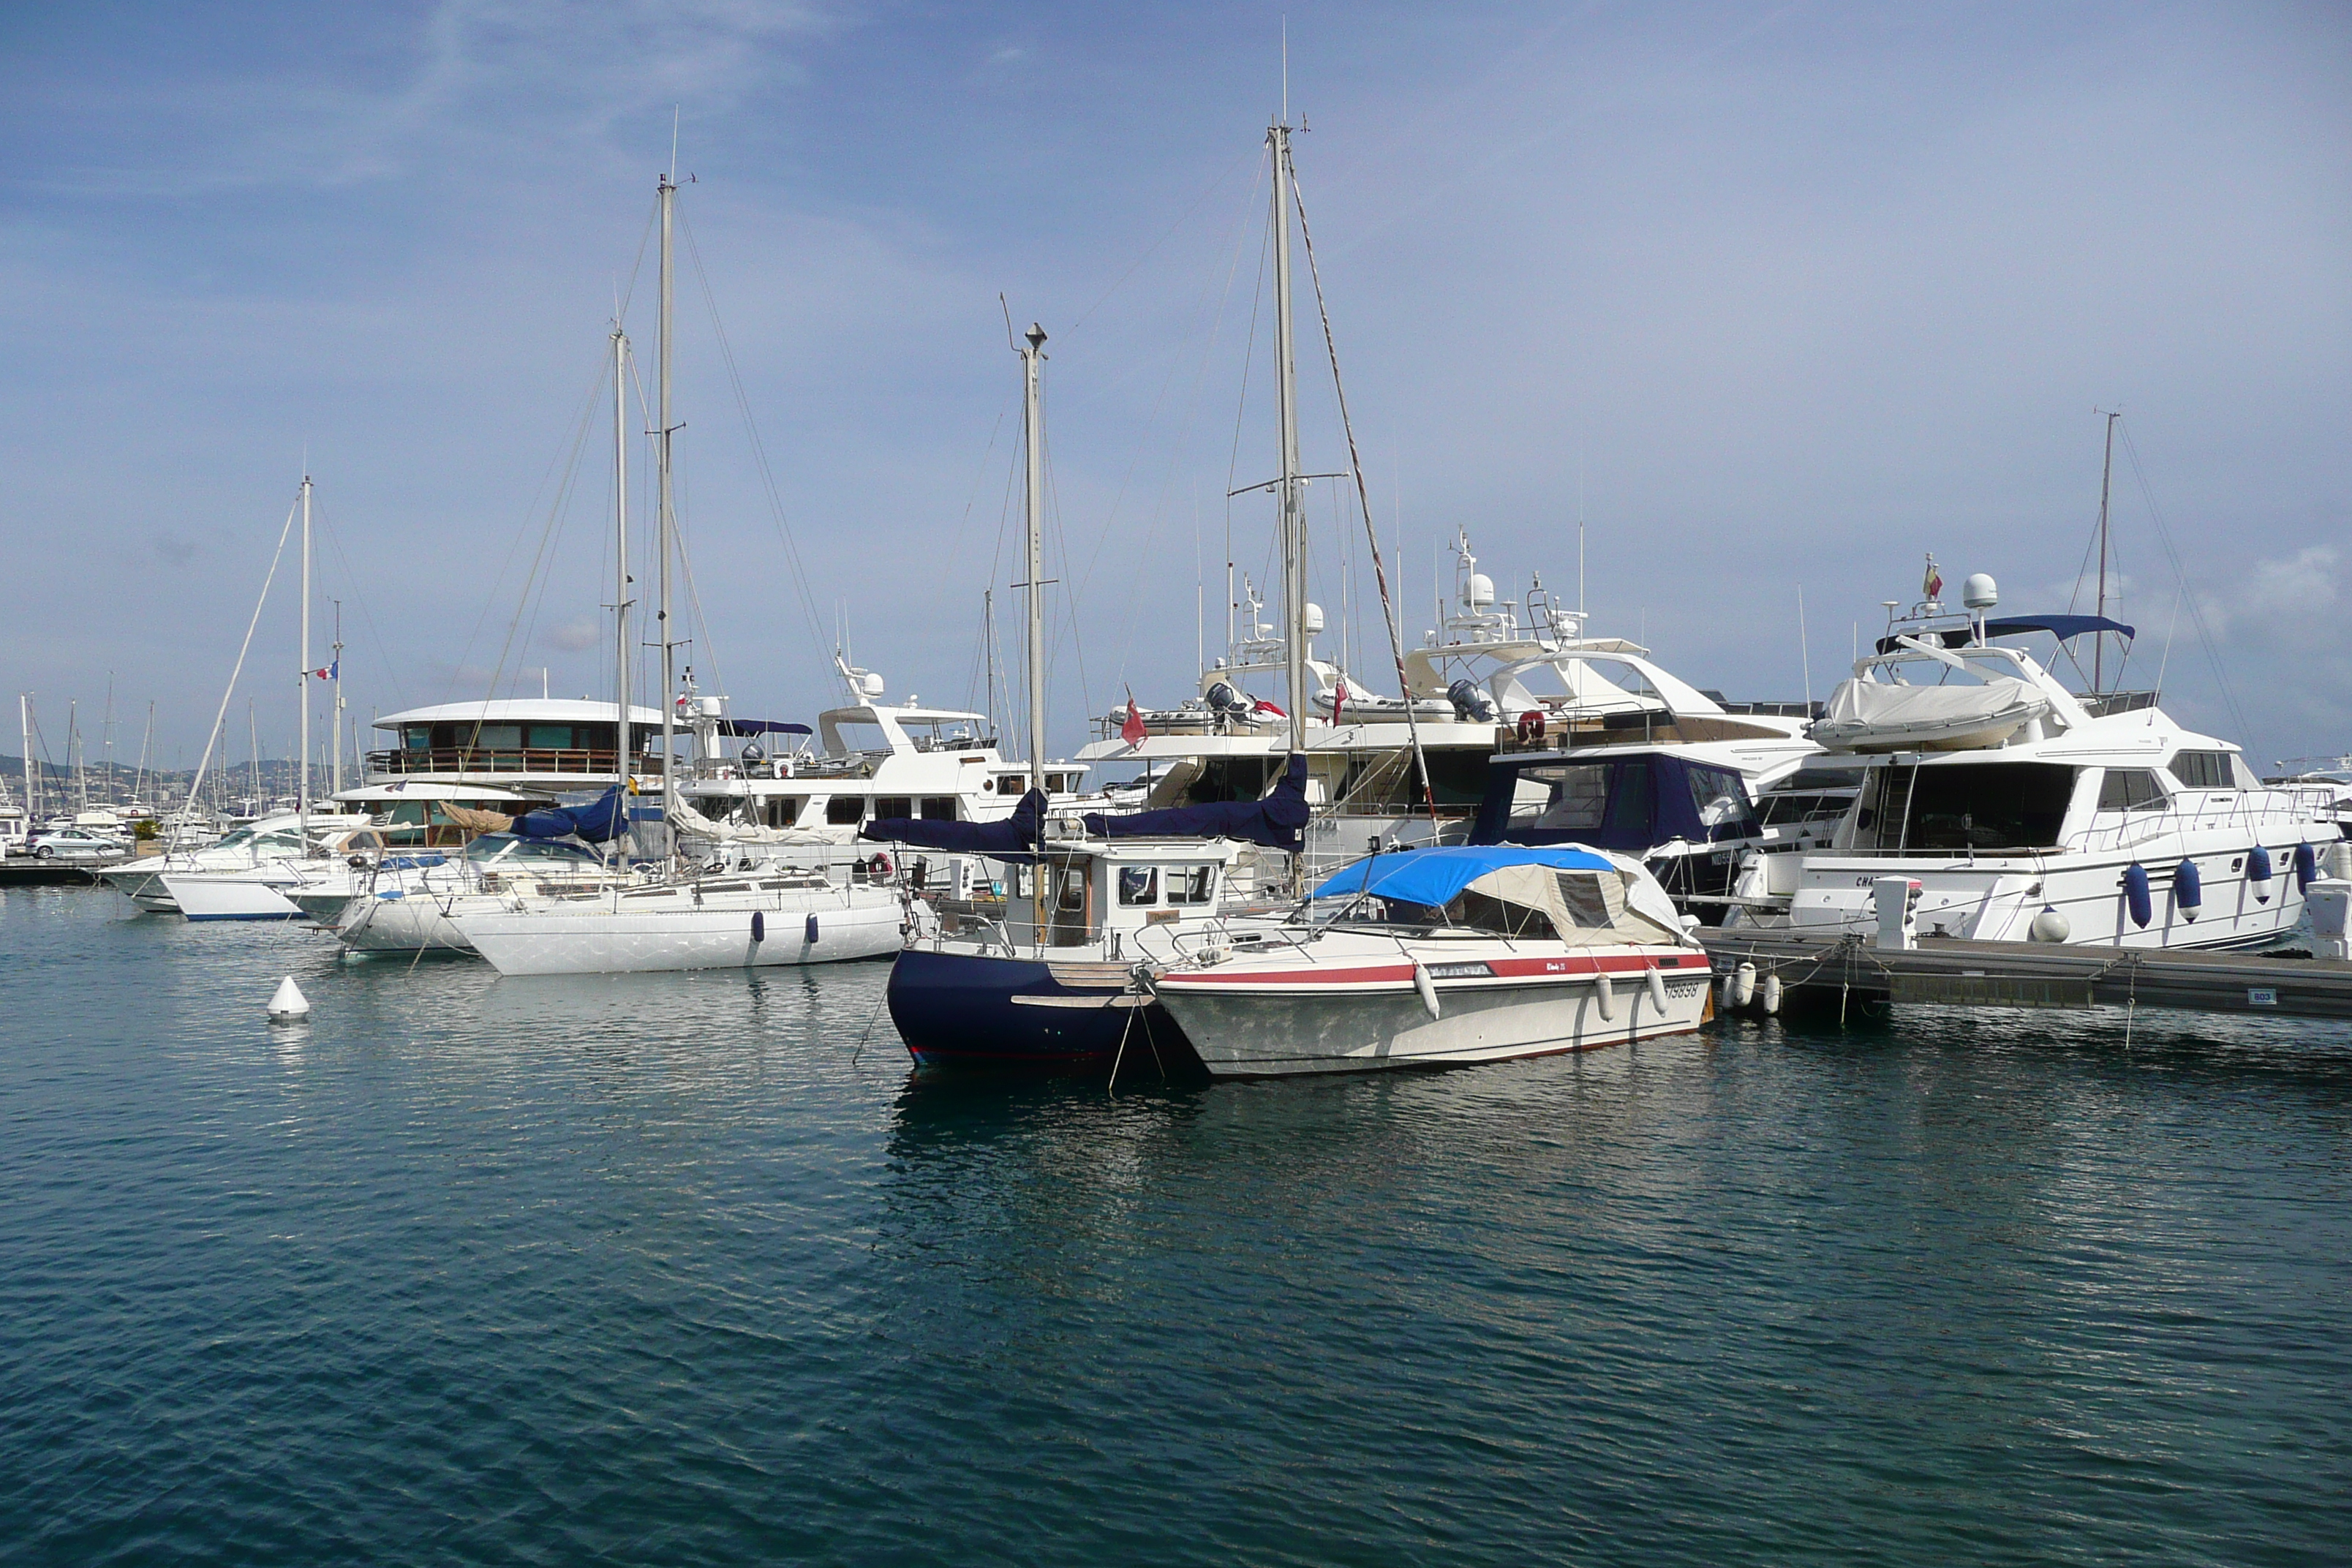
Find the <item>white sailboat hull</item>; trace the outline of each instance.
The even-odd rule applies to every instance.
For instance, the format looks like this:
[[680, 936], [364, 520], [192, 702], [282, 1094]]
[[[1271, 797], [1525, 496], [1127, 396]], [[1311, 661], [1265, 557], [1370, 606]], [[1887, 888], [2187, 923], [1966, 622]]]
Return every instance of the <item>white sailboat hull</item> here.
[[904, 943], [903, 910], [897, 895], [868, 889], [786, 889], [753, 896], [706, 896], [697, 903], [687, 889], [662, 889], [581, 901], [457, 912], [452, 921], [475, 949], [504, 975], [640, 973], [818, 963], [882, 956], [897, 952]]
[[301, 919], [304, 911], [279, 893], [278, 887], [249, 873], [241, 875], [197, 872], [166, 873], [161, 880], [173, 905], [189, 921], [265, 920]]

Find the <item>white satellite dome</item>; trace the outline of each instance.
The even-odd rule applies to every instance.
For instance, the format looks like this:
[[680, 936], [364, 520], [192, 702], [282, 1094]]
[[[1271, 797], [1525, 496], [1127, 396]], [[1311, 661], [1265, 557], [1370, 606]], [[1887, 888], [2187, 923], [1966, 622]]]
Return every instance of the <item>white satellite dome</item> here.
[[1321, 633], [1325, 627], [1325, 613], [1320, 605], [1308, 601], [1304, 607], [1304, 628], [1310, 637]]
[[1486, 574], [1474, 573], [1470, 575], [1465, 588], [1464, 597], [1467, 605], [1474, 610], [1482, 608], [1494, 603], [1496, 595], [1492, 579]]
[[1996, 605], [1999, 599], [1997, 585], [1992, 576], [1987, 574], [1978, 573], [1967, 576], [1962, 586], [1962, 598], [1964, 605], [1970, 609], [1988, 609]]
[[887, 684], [883, 676], [877, 672], [869, 672], [863, 675], [859, 684], [864, 694], [870, 697], [881, 697], [887, 689]]

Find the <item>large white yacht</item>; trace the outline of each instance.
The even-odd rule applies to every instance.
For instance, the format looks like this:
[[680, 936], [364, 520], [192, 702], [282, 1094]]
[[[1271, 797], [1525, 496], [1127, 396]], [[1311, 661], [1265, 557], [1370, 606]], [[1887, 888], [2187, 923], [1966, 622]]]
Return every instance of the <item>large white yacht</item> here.
[[[1468, 840], [1484, 816], [1496, 828], [1480, 841], [1523, 840], [1504, 827], [1528, 825], [1533, 790], [1558, 816], [1550, 773], [1506, 777], [1489, 763], [1549, 767], [1666, 756], [1713, 773], [1705, 782], [1722, 795], [1720, 773], [1737, 778], [1735, 819], [1749, 821], [1748, 801], [1822, 750], [1805, 737], [1803, 704], [1731, 704], [1670, 674], [1632, 640], [1586, 635], [1586, 617], [1533, 579], [1524, 600], [1500, 597], [1463, 536], [1455, 545], [1455, 578], [1449, 613], [1402, 661], [1412, 710], [1316, 654], [1311, 637], [1323, 624], [1318, 608], [1307, 605], [1307, 669], [1315, 710], [1306, 723], [1309, 801], [1317, 812], [1306, 836], [1307, 871], [1319, 876], [1371, 850]], [[1248, 592], [1249, 633], [1201, 675], [1200, 695], [1171, 710], [1117, 711], [1097, 721], [1102, 738], [1078, 753], [1094, 763], [1145, 763], [1153, 772], [1146, 809], [1257, 799], [1282, 773], [1293, 737], [1279, 706], [1247, 695], [1247, 681], [1284, 672], [1286, 654], [1280, 634], [1262, 624], [1256, 594]], [[1641, 856], [1676, 836], [1677, 814], [1654, 812], [1637, 824], [1630, 812], [1608, 839], [1600, 818], [1575, 821], [1570, 837]], [[1502, 805], [1488, 802], [1499, 776]], [[1728, 883], [1729, 859], [1713, 879]], [[1412, 764], [1416, 744], [1426, 773]], [[1679, 772], [1670, 785], [1691, 787]]]
[[1998, 596], [1991, 578], [1979, 574], [1965, 584], [1961, 613], [1929, 596], [1898, 618], [1833, 695], [1813, 735], [1837, 749], [1820, 761], [1858, 767], [1862, 784], [1825, 848], [1752, 854], [1743, 870], [1732, 923], [1835, 933], [1874, 927], [1874, 883], [1897, 876], [1916, 883], [1918, 932], [1974, 940], [2107, 943], [2152, 948], [2261, 946], [2296, 926], [2320, 848], [2337, 837], [2329, 791], [2316, 785], [2263, 786], [2232, 743], [2184, 729], [2162, 710], [2156, 691], [2072, 691], [2025, 650], [1996, 640], [2046, 633], [2064, 646], [2082, 637], [2131, 637], [2133, 628], [2097, 616], [1989, 618]]

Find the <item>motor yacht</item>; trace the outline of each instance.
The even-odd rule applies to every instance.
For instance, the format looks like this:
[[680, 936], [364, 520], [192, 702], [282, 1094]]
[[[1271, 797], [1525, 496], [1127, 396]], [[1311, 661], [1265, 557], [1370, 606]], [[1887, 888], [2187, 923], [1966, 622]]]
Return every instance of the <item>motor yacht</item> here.
[[1468, 1065], [1587, 1049], [1696, 1029], [1710, 1012], [1709, 963], [1655, 878], [1633, 858], [1581, 847], [1435, 847], [1364, 858], [1325, 882], [1301, 909], [1281, 922], [1260, 922], [1145, 967], [1148, 990], [1182, 1031], [1182, 1039], [1212, 1077], [1254, 1077]]
[[2014, 639], [2049, 635], [2062, 650], [2080, 637], [2132, 638], [2134, 628], [2099, 616], [1991, 616], [1998, 589], [1980, 574], [1966, 583], [1962, 612], [1928, 596], [1898, 617], [1833, 695], [1814, 735], [1840, 749], [1812, 762], [1852, 769], [1859, 785], [1826, 846], [1766, 846], [1744, 861], [1730, 924], [1835, 933], [1875, 927], [1874, 883], [1896, 876], [1914, 883], [1918, 932], [1974, 940], [2107, 943], [2143, 948], [2224, 948], [2273, 943], [2295, 927], [2323, 847], [2338, 837], [2330, 792], [2319, 784], [2262, 785], [2233, 743], [2179, 726], [2150, 690], [2072, 690]]

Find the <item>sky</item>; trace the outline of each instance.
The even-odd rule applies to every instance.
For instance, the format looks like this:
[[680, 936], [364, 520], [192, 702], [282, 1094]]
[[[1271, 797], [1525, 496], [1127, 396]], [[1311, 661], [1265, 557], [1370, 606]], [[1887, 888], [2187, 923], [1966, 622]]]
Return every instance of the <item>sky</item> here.
[[[839, 700], [835, 647], [929, 703], [982, 703], [983, 591], [1017, 653], [1017, 325], [1046, 328], [1052, 750], [1066, 753], [1115, 703], [1177, 701], [1225, 643], [1226, 563], [1263, 582], [1272, 544], [1269, 503], [1225, 494], [1273, 473], [1264, 137], [1287, 90], [1301, 189], [1370, 506], [1417, 643], [1461, 532], [1504, 591], [1578, 591], [1579, 518], [1593, 631], [1638, 638], [1685, 680], [1739, 698], [1822, 697], [1934, 553], [1948, 578], [1994, 574], [2007, 611], [2064, 609], [2098, 518], [2105, 410], [2122, 410], [2111, 504], [2119, 617], [2141, 628], [2123, 685], [2163, 684], [2177, 717], [2274, 758], [2352, 750], [2352, 9], [2332, 5], [875, 5], [720, 0], [457, 0], [366, 6], [92, 5], [0, 11], [0, 318], [12, 373], [0, 388], [5, 683], [35, 694], [47, 752], [60, 758], [68, 701], [95, 756], [110, 679], [117, 757], [134, 756], [152, 703], [156, 761], [187, 767], [203, 752], [302, 473], [315, 479], [318, 647], [341, 600], [346, 694], [358, 715], [501, 693], [610, 696], [611, 393], [599, 389], [617, 305], [648, 385], [656, 331], [648, 221], [674, 136], [681, 195], [673, 416], [692, 663], [741, 715], [804, 720]], [[1350, 488], [1315, 488], [1317, 595], [1370, 685], [1393, 688]], [[296, 726], [296, 566], [289, 551], [257, 623], [226, 744], [284, 755]], [[1302, 277], [1299, 356], [1306, 468], [1349, 468], [1315, 291]], [[646, 444], [630, 443], [642, 531]]]

